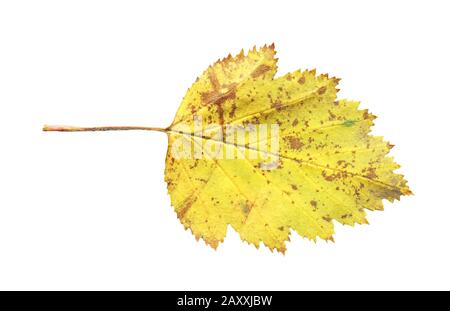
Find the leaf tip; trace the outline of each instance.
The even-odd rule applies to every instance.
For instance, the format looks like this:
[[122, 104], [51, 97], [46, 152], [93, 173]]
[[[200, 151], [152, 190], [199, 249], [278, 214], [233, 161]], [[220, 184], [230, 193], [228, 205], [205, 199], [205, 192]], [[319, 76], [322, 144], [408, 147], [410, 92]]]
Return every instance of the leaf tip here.
[[329, 241], [333, 243], [335, 243], [334, 237], [332, 236], [330, 236], [324, 240], [328, 243]]

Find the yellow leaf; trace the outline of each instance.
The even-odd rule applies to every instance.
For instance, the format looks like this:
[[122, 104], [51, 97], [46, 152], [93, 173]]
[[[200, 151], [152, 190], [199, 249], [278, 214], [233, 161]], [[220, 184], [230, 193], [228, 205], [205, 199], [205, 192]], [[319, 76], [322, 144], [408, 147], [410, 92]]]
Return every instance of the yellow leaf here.
[[[269, 248], [284, 252], [292, 228], [301, 236], [313, 240], [318, 237], [330, 241], [334, 232], [332, 220], [348, 225], [367, 223], [364, 209], [383, 210], [382, 199], [394, 200], [411, 193], [402, 175], [392, 172], [399, 167], [388, 154], [392, 145], [368, 133], [375, 117], [366, 110], [358, 110], [358, 102], [336, 99], [338, 79], [316, 74], [315, 70], [296, 71], [275, 79], [276, 65], [274, 45], [223, 59], [213, 64], [199, 77], [186, 94], [172, 124], [167, 130], [169, 143], [166, 161], [165, 177], [172, 204], [182, 224], [215, 249], [226, 235], [227, 226], [231, 225], [243, 240], [259, 247], [261, 241]], [[274, 151], [270, 150], [271, 135], [252, 135], [252, 129], [261, 125], [267, 126], [265, 134], [273, 127], [278, 129], [278, 148]], [[240, 128], [244, 131], [240, 141], [235, 140]]]
[[403, 176], [393, 172], [399, 167], [388, 154], [392, 146], [380, 137], [369, 135], [375, 116], [364, 110], [358, 109], [359, 102], [336, 99], [338, 79], [316, 74], [315, 70], [296, 71], [275, 79], [276, 65], [274, 45], [270, 45], [221, 60], [208, 67], [187, 92], [177, 112], [172, 125], [167, 128], [132, 126], [85, 127], [67, 126], [44, 126], [44, 131], [59, 131], [64, 132], [122, 130], [154, 130], [168, 133], [165, 177], [172, 204], [182, 224], [200, 239], [215, 248], [224, 240], [229, 224], [235, 229], [243, 240], [258, 247], [260, 243], [284, 253], [292, 229], [301, 236], [313, 240], [320, 238], [333, 241], [334, 221], [348, 225], [367, 223], [365, 210], [383, 210], [382, 199], [392, 200], [411, 193]]

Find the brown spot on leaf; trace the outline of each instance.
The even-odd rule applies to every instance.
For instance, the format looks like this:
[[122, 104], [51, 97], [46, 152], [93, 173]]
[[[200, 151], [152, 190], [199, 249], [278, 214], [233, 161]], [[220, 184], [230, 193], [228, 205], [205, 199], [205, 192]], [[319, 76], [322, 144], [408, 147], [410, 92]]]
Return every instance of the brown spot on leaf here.
[[364, 110], [363, 114], [363, 118], [366, 120], [369, 119], [369, 115], [370, 116], [368, 112], [368, 110]]
[[376, 179], [378, 177], [376, 173], [375, 174], [375, 169], [371, 167], [366, 170], [367, 171], [366, 176], [367, 177], [370, 179]]
[[295, 184], [291, 184], [291, 188], [294, 190], [297, 190], [298, 189], [296, 185]]
[[286, 138], [289, 144], [291, 149], [293, 149], [297, 150], [301, 149], [304, 145], [298, 137], [290, 136]]
[[329, 120], [331, 121], [336, 119], [336, 115], [330, 110], [328, 110], [329, 116]]
[[299, 122], [297, 118], [293, 120], [295, 121], [292, 122], [292, 126], [294, 126], [298, 125]]
[[208, 77], [212, 86], [212, 87], [214, 90], [218, 90], [220, 88], [220, 84], [218, 80], [217, 76], [212, 67], [210, 67], [208, 71]]
[[231, 109], [229, 113], [229, 117], [232, 118], [235, 116], [235, 112], [237, 108], [237, 106], [234, 102], [231, 107]]
[[243, 214], [248, 215], [251, 209], [251, 205], [248, 201], [242, 204], [241, 205], [241, 210]]
[[327, 88], [326, 86], [323, 86], [319, 88], [317, 92], [319, 95], [322, 95], [326, 92]]
[[322, 219], [328, 222], [331, 222], [332, 220], [333, 219], [328, 216], [324, 216], [323, 218], [322, 216]]
[[346, 168], [350, 165], [352, 164], [344, 160], [339, 160], [335, 163], [337, 163], [337, 165], [343, 167], [341, 168]]
[[236, 96], [236, 92], [235, 85], [224, 92], [216, 91], [216, 90], [209, 92], [205, 92], [201, 94], [201, 96], [202, 100], [205, 105], [209, 105], [213, 104], [220, 105], [225, 101], [229, 99], [234, 99]]
[[335, 174], [327, 175], [325, 171], [323, 171], [322, 174], [323, 178], [327, 181], [334, 181], [336, 179], [341, 177], [341, 174], [339, 173]]
[[277, 101], [273, 103], [272, 103], [271, 107], [277, 110], [278, 111], [282, 110], [283, 106], [281, 102]]
[[190, 209], [197, 199], [198, 198], [194, 196], [190, 196], [184, 201], [183, 206], [177, 213], [178, 218], [181, 220], [184, 218], [188, 210]]
[[217, 107], [217, 113], [218, 111], [220, 125], [222, 126], [222, 133], [226, 132], [225, 131], [225, 127], [223, 103], [229, 99], [234, 99], [236, 96], [236, 88], [237, 84], [235, 83], [225, 86], [222, 90], [215, 74], [211, 69], [209, 72], [209, 77], [210, 81], [213, 86], [213, 91], [201, 93], [201, 98], [204, 104], [208, 106], [214, 103]]
[[271, 67], [265, 64], [260, 64], [251, 74], [252, 78], [254, 78], [258, 77], [262, 75], [268, 71], [271, 70]]
[[304, 84], [306, 80], [305, 78], [306, 77], [302, 75], [298, 80], [297, 82], [300, 84]]

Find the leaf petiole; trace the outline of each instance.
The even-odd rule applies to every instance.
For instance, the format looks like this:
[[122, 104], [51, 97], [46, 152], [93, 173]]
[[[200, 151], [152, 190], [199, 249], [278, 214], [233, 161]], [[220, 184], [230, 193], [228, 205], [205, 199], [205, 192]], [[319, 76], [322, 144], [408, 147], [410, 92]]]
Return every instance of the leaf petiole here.
[[164, 128], [155, 127], [135, 126], [109, 126], [87, 127], [68, 126], [64, 125], [44, 125], [42, 130], [45, 131], [69, 132], [77, 132], [100, 131], [120, 131], [135, 130], [154, 131], [165, 132], [168, 130]]

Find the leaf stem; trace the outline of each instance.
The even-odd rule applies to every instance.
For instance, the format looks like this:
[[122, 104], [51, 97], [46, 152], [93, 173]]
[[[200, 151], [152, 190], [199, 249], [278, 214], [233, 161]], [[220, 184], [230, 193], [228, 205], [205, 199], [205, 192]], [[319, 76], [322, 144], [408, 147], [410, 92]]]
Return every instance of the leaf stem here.
[[61, 125], [44, 125], [42, 130], [45, 131], [69, 132], [77, 132], [100, 131], [120, 131], [135, 130], [154, 131], [165, 132], [168, 130], [164, 128], [155, 127], [135, 126], [108, 126], [86, 127], [71, 126]]

